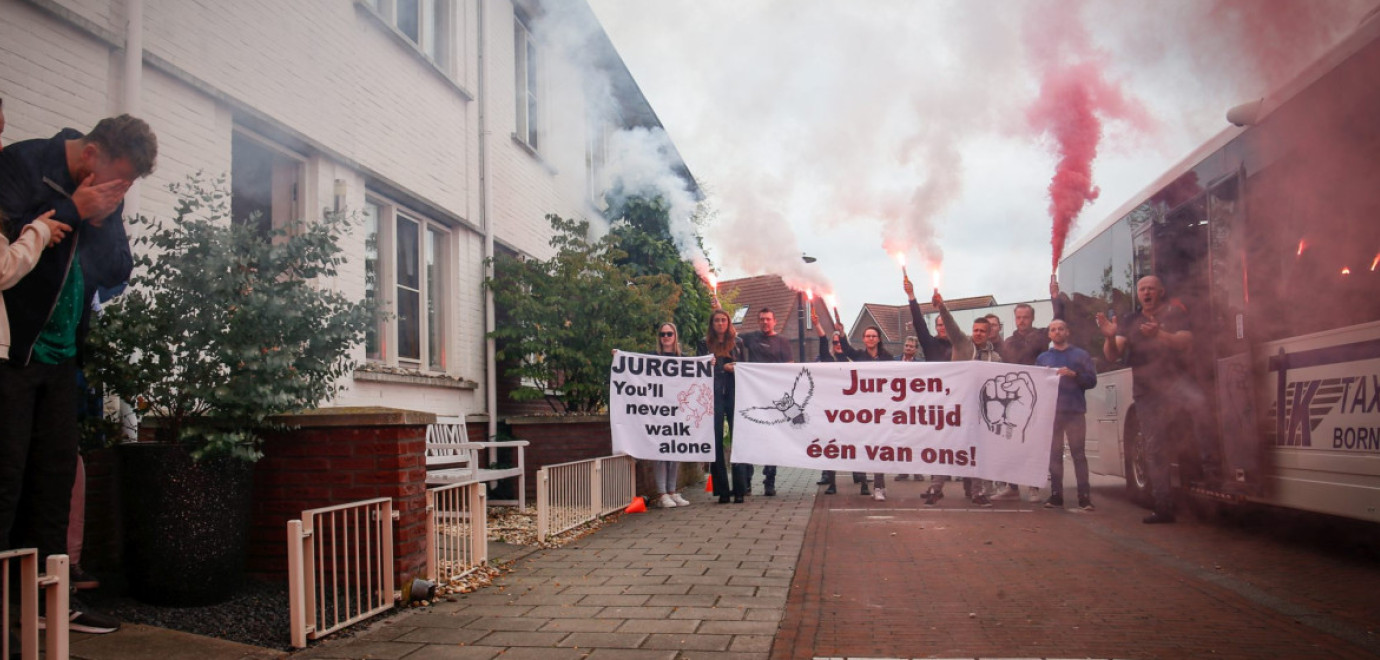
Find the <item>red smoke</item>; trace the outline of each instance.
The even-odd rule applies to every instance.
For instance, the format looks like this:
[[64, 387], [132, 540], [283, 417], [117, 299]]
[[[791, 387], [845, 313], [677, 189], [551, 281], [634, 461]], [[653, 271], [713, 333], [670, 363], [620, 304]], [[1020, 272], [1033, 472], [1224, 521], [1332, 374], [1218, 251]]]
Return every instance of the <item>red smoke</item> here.
[[1104, 119], [1131, 119], [1136, 125], [1148, 123], [1141, 110], [1130, 105], [1117, 84], [1106, 81], [1098, 61], [1086, 60], [1070, 66], [1050, 68], [1044, 72], [1039, 96], [1028, 112], [1027, 119], [1035, 130], [1049, 134], [1055, 141], [1059, 160], [1049, 186], [1050, 202], [1049, 210], [1053, 223], [1052, 233], [1053, 267], [1057, 269], [1068, 234], [1086, 203], [1096, 200], [1100, 190], [1093, 183], [1092, 165], [1097, 155]]
[[1339, 35], [1353, 29], [1359, 16], [1374, 7], [1372, 0], [1334, 0], [1330, 2], [1300, 2], [1296, 0], [1214, 0], [1206, 5], [1208, 15], [1202, 20], [1194, 22], [1195, 37], [1207, 43], [1221, 42], [1225, 33], [1233, 38], [1245, 64], [1253, 71], [1261, 89], [1272, 89], [1284, 83], [1299, 70], [1301, 64], [1311, 61], [1328, 45], [1335, 42]]

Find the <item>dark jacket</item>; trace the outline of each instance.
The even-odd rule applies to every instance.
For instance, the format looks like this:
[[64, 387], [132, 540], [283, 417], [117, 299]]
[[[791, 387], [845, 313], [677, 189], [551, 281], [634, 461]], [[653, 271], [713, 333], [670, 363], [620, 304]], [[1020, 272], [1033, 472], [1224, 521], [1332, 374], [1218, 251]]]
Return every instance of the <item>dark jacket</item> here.
[[[4, 292], [11, 328], [10, 360], [19, 365], [27, 365], [31, 357], [33, 345], [50, 316], [59, 296], [74, 255], [80, 255], [85, 287], [83, 299], [88, 300], [100, 288], [115, 287], [128, 281], [132, 268], [132, 257], [122, 217], [123, 203], [99, 227], [83, 222], [70, 197], [80, 182], [73, 181], [67, 165], [66, 142], [84, 136], [74, 129], [64, 129], [52, 138], [21, 141], [5, 147], [3, 152], [14, 155], [27, 167], [28, 185], [23, 198], [12, 202], [18, 209], [13, 231], [17, 231], [47, 210], [55, 210], [54, 219], [73, 227], [74, 231], [55, 247], [44, 251], [36, 267], [14, 287]], [[89, 325], [90, 305], [84, 304], [76, 339], [79, 359]]]
[[857, 362], [878, 361], [894, 361], [894, 356], [887, 351], [885, 347], [879, 343], [876, 357], [872, 357], [865, 349], [856, 349], [851, 346], [846, 335], [841, 335], [841, 346], [846, 357], [851, 361]]
[[[735, 387], [734, 374], [725, 370], [725, 366], [743, 360], [745, 351], [741, 337], [734, 336], [734, 347], [729, 353], [727, 358], [717, 357], [713, 366], [715, 393], [722, 395], [734, 395]], [[704, 356], [713, 354], [709, 348], [706, 339], [700, 338], [697, 343], [697, 356]]]
[[787, 363], [794, 362], [790, 343], [780, 333], [769, 336], [760, 331], [754, 331], [739, 335], [746, 349], [745, 361], [752, 363]]
[[[1032, 327], [1023, 333], [1019, 328], [997, 346], [1004, 362], [1014, 364], [1035, 365], [1038, 357], [1049, 348], [1050, 344], [1047, 328]], [[1052, 297], [1051, 304], [1053, 312], [1053, 320], [1063, 320], [1064, 306], [1061, 297]]]
[[846, 362], [851, 361], [844, 355], [835, 355], [832, 351], [830, 336], [818, 337], [819, 347], [817, 362]]
[[925, 360], [929, 362], [946, 362], [951, 361], [952, 353], [952, 344], [950, 340], [936, 337], [931, 335], [917, 301], [909, 300], [909, 306], [912, 319]]
[[1005, 363], [1033, 365], [1040, 354], [1048, 350], [1050, 343], [1047, 328], [1039, 328], [1033, 327], [1024, 332], [1017, 330], [997, 347]]

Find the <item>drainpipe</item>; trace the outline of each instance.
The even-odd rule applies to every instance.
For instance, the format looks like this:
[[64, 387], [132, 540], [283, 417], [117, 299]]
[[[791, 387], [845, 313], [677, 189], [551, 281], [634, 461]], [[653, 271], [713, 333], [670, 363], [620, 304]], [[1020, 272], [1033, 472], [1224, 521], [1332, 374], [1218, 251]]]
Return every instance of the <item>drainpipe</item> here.
[[[484, 235], [483, 251], [484, 263], [482, 274], [486, 280], [493, 276], [494, 242], [494, 219], [492, 211], [492, 199], [490, 163], [490, 130], [488, 124], [486, 74], [487, 65], [485, 7], [488, 1], [480, 0], [476, 3], [478, 8], [478, 67], [477, 90], [478, 97], [479, 161], [481, 206], [480, 211]], [[486, 285], [484, 289], [485, 371], [486, 407], [488, 414], [488, 438], [496, 437], [498, 428], [497, 405], [496, 342], [490, 335], [496, 328], [494, 300], [492, 292]]]
[[[126, 0], [125, 7], [126, 18], [125, 45], [123, 68], [122, 113], [138, 116], [140, 110], [140, 99], [142, 91], [143, 20], [144, 0]], [[129, 218], [139, 213], [140, 184], [137, 180], [126, 194], [124, 201], [124, 214]]]
[[[140, 111], [140, 99], [142, 91], [143, 19], [144, 0], [125, 0], [126, 23], [123, 67], [122, 112], [137, 116]], [[126, 441], [137, 441], [137, 416], [128, 402], [121, 400], [119, 404], [122, 427]], [[140, 209], [141, 181], [135, 181], [125, 194], [123, 213], [125, 217], [137, 216]]]

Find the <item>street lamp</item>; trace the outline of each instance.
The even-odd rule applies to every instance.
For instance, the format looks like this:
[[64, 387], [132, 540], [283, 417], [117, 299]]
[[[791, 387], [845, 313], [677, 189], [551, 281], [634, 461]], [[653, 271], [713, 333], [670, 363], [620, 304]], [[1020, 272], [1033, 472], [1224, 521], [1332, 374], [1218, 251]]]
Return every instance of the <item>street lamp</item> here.
[[[797, 291], [798, 302], [797, 306], [798, 312], [798, 362], [805, 363], [805, 307], [806, 299], [803, 291]], [[804, 263], [810, 264], [816, 262], [816, 258], [806, 255], [803, 252], [801, 258]]]

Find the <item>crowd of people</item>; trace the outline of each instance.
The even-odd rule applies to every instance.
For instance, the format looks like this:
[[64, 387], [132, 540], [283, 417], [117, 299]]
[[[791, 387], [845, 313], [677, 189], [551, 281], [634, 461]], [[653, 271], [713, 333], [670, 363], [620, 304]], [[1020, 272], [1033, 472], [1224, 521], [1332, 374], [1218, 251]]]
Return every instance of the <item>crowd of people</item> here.
[[[817, 362], [919, 361], [944, 362], [972, 360], [1047, 367], [1058, 371], [1059, 383], [1046, 484], [1025, 484], [1027, 501], [1049, 508], [1064, 508], [1064, 459], [1066, 447], [1074, 466], [1076, 511], [1093, 512], [1086, 449], [1086, 392], [1097, 384], [1097, 371], [1091, 354], [1072, 343], [1057, 282], [1049, 282], [1054, 315], [1046, 328], [1035, 327], [1035, 309], [1026, 303], [1015, 306], [1016, 328], [1006, 337], [995, 314], [976, 318], [966, 334], [936, 289], [931, 301], [938, 314], [931, 334], [909, 278], [903, 279], [915, 335], [906, 337], [901, 354], [893, 356], [882, 343], [883, 332], [875, 325], [863, 329], [861, 348], [853, 346], [844, 332], [827, 333], [812, 306], [811, 317], [819, 342]], [[1180, 356], [1192, 342], [1181, 307], [1166, 304], [1163, 286], [1157, 277], [1144, 277], [1136, 286], [1142, 311], [1116, 322], [1099, 313], [1096, 324], [1105, 337], [1103, 357], [1111, 363], [1123, 358], [1131, 368], [1137, 405], [1150, 413], [1150, 423], [1141, 425], [1150, 455], [1150, 473], [1155, 501], [1154, 513], [1144, 519], [1147, 524], [1174, 522], [1169, 487], [1166, 440], [1168, 419], [1167, 389], [1180, 381]], [[734, 364], [738, 362], [792, 363], [790, 343], [776, 331], [775, 313], [768, 307], [757, 311], [758, 329], [738, 336], [731, 320], [715, 298], [707, 337], [699, 343], [699, 355], [714, 355], [715, 460], [710, 469], [713, 492], [720, 503], [741, 502], [752, 490], [753, 466], [730, 462], [725, 430], [731, 438], [734, 416]], [[963, 477], [964, 497], [977, 507], [991, 507], [994, 500], [1019, 500], [1021, 486]], [[885, 502], [886, 474], [852, 473], [861, 495]], [[945, 496], [946, 475], [934, 475], [924, 495], [925, 505], [936, 506]], [[657, 479], [663, 506], [679, 506], [674, 483]], [[679, 353], [665, 342], [676, 339], [674, 325], [664, 323], [659, 329], [659, 351]], [[775, 496], [776, 466], [763, 466], [764, 495]], [[827, 496], [837, 494], [837, 474], [825, 470], [818, 481]], [[896, 480], [923, 479], [922, 475], [902, 474]]]
[[[128, 281], [133, 262], [122, 216], [124, 196], [132, 184], [153, 171], [158, 141], [144, 121], [126, 114], [101, 120], [88, 134], [65, 128], [50, 138], [25, 140], [0, 148], [0, 288], [4, 288], [0, 317], [0, 453], [0, 549], [37, 547], [41, 563], [50, 555], [68, 554], [73, 587], [94, 588], [98, 582], [79, 566], [85, 480], [78, 451], [80, 405], [86, 394], [78, 374], [94, 299], [98, 290], [118, 290]], [[70, 630], [100, 634], [118, 630], [120, 622], [71, 600]], [[4, 128], [3, 103], [0, 99], [0, 134]]]

